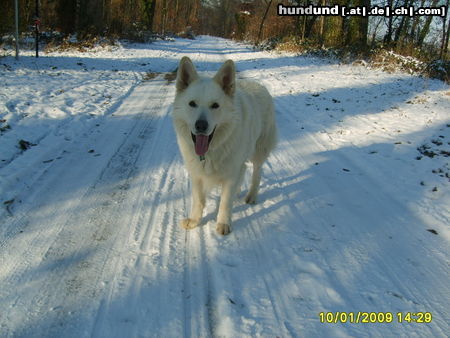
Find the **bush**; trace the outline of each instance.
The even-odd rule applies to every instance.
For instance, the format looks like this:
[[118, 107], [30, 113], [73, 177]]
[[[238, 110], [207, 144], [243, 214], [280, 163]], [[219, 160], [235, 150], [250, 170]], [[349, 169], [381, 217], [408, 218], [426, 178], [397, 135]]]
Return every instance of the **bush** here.
[[438, 60], [436, 60], [429, 63], [428, 64], [425, 69], [425, 72], [429, 77], [439, 79], [446, 82], [446, 83], [450, 83], [450, 61]]

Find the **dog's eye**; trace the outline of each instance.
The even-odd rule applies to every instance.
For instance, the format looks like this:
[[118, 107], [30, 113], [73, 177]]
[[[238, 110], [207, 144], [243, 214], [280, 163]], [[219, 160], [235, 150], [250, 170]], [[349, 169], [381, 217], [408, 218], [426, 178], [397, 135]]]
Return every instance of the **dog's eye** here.
[[211, 105], [212, 110], [213, 109], [215, 109], [219, 108], [219, 104], [215, 102]]
[[197, 105], [195, 101], [190, 101], [189, 104], [189, 106], [194, 107], [194, 108], [198, 106]]

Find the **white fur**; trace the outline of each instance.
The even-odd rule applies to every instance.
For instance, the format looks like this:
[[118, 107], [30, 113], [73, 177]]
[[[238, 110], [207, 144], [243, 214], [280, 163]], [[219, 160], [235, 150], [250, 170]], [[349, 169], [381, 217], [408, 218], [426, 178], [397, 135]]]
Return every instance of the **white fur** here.
[[[266, 88], [253, 81], [235, 80], [235, 66], [231, 60], [226, 61], [214, 78], [205, 78], [199, 77], [190, 59], [184, 56], [180, 62], [177, 77], [177, 90], [173, 110], [173, 120], [179, 147], [192, 182], [192, 206], [189, 218], [182, 220], [181, 225], [188, 230], [198, 226], [201, 220], [207, 192], [215, 185], [220, 185], [222, 189], [217, 220], [217, 232], [224, 235], [230, 233], [232, 203], [240, 187], [245, 169], [245, 162], [250, 160], [253, 164], [252, 184], [245, 199], [246, 203], [252, 204], [256, 203], [260, 180], [262, 164], [276, 145], [276, 128], [272, 98]], [[191, 133], [196, 134], [195, 123], [201, 117], [207, 120], [209, 125], [206, 135], [215, 132], [203, 161], [196, 155]], [[196, 107], [189, 106], [191, 101], [195, 101]], [[220, 106], [214, 109], [212, 103], [216, 103]]]

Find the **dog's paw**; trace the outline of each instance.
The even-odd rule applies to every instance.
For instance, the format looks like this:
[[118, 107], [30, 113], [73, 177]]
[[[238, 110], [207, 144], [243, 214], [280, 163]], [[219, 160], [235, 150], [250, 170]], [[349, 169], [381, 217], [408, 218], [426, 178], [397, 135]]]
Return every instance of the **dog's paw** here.
[[256, 196], [255, 196], [252, 194], [248, 194], [245, 198], [245, 203], [255, 205], [257, 201]]
[[198, 226], [199, 225], [199, 221], [197, 220], [195, 220], [188, 218], [181, 220], [181, 226], [187, 230], [192, 229]]
[[217, 225], [216, 230], [218, 234], [222, 235], [226, 235], [230, 233], [231, 232], [231, 228], [229, 224], [221, 223], [217, 223]]

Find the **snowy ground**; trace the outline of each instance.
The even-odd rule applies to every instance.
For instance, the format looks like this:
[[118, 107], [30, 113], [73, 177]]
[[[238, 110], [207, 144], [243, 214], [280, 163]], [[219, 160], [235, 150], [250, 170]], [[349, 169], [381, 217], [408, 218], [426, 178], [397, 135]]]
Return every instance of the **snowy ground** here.
[[[37, 60], [27, 53], [17, 62], [11, 57], [0, 58], [0, 337], [205, 337], [209, 336], [320, 337], [368, 336], [441, 337], [448, 336], [450, 312], [449, 244], [450, 240], [450, 162], [450, 88], [442, 82], [292, 55], [257, 52], [228, 40], [206, 37], [194, 41], [180, 40], [143, 45], [128, 45], [86, 53], [45, 54]], [[206, 224], [187, 233], [178, 224], [189, 208], [189, 183], [175, 140], [170, 113], [175, 88], [169, 76], [182, 55], [189, 55], [201, 71], [215, 71], [227, 57], [236, 61], [240, 77], [256, 79], [267, 86], [275, 98], [280, 144], [265, 166], [259, 205], [249, 206], [240, 201], [234, 206], [232, 234], [223, 238], [215, 233], [214, 219], [218, 198], [217, 191], [208, 199]], [[362, 312], [392, 312], [392, 323], [321, 323], [319, 312], [339, 312]], [[399, 322], [397, 313], [431, 312], [432, 323]]]

